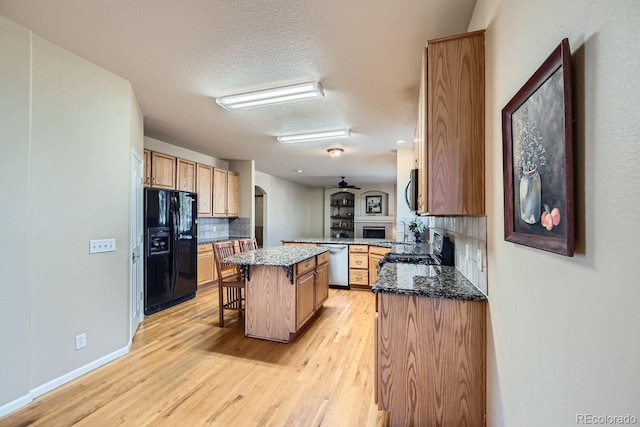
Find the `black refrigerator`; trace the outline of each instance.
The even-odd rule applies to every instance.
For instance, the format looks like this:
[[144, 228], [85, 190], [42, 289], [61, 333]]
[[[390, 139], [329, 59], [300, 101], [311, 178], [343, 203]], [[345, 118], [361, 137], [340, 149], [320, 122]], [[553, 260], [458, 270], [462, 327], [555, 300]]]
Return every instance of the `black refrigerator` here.
[[144, 274], [144, 314], [148, 315], [195, 297], [197, 286], [197, 194], [180, 191], [145, 188], [144, 198], [145, 208], [145, 251]]

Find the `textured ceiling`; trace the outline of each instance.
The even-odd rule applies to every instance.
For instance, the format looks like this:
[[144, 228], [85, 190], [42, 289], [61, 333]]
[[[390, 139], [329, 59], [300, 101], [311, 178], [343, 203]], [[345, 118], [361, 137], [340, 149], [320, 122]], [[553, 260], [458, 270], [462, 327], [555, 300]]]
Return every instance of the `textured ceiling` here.
[[[402, 138], [411, 147], [416, 120], [421, 54], [426, 40], [466, 32], [476, 0], [188, 0], [0, 0], [0, 14], [31, 29], [37, 34], [130, 81], [144, 115], [145, 135], [226, 160], [255, 160], [257, 170], [307, 185], [319, 186], [335, 184], [345, 175], [349, 183], [360, 185], [396, 181], [395, 140]], [[215, 103], [214, 97], [275, 85], [297, 83], [311, 80], [320, 80], [325, 90], [325, 98], [236, 111], [226, 111]], [[350, 128], [353, 135], [349, 140], [280, 144], [274, 136], [335, 128]], [[325, 151], [334, 146], [345, 148], [342, 158], [330, 158]]]

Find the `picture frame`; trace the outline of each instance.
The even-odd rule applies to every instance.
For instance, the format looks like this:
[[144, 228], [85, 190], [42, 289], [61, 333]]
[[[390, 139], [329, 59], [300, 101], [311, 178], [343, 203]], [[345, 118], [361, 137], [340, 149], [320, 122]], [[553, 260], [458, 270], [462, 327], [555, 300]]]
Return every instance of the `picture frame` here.
[[374, 196], [366, 196], [365, 203], [366, 201], [366, 214], [378, 214], [382, 213], [382, 195], [376, 195]]
[[504, 240], [511, 242], [571, 257], [574, 253], [574, 204], [573, 133], [570, 52], [568, 39], [563, 39], [559, 45], [506, 105], [502, 111], [503, 163], [504, 185]]

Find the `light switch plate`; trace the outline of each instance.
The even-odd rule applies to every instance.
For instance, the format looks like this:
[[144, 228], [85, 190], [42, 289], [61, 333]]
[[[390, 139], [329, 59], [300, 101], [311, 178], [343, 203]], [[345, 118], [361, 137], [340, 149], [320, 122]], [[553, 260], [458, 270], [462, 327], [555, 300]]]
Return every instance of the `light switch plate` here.
[[98, 240], [90, 240], [90, 253], [94, 253], [111, 252], [116, 250], [116, 239], [100, 239]]

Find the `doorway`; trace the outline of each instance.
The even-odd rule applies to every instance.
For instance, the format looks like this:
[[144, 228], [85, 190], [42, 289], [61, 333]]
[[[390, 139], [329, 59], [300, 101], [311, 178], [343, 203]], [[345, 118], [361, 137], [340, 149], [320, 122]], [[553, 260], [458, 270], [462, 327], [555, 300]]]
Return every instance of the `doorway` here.
[[266, 193], [263, 189], [258, 186], [255, 186], [255, 208], [254, 216], [255, 220], [254, 231], [254, 235], [256, 239], [259, 249], [263, 247], [266, 240]]

